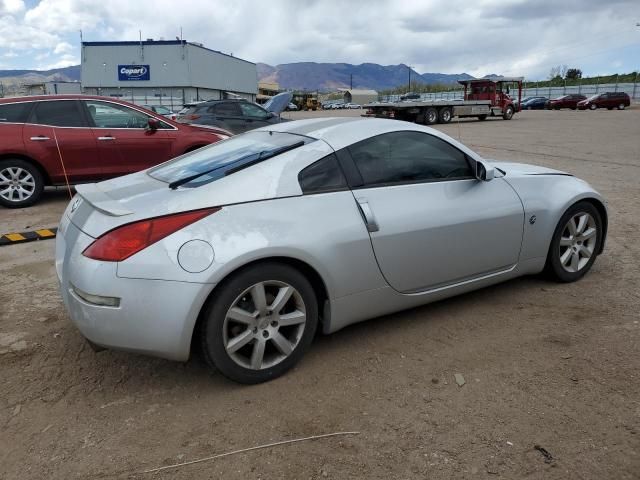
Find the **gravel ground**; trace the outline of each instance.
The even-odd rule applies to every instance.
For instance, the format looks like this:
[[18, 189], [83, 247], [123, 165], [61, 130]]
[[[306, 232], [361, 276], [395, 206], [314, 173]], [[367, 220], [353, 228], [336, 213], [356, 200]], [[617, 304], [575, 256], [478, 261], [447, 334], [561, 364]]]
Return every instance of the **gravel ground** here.
[[[299, 366], [283, 377], [259, 386], [239, 386], [210, 371], [197, 358], [185, 364], [110, 351], [94, 354], [67, 318], [58, 295], [53, 262], [53, 240], [0, 248], [0, 388], [0, 479], [172, 478], [251, 479], [291, 478], [442, 479], [459, 478], [640, 479], [640, 275], [638, 271], [640, 216], [640, 108], [623, 111], [539, 111], [518, 113], [513, 120], [465, 121], [437, 127], [490, 158], [534, 163], [570, 171], [590, 182], [608, 199], [611, 219], [607, 248], [587, 277], [575, 284], [561, 285], [536, 277], [524, 278], [427, 306], [365, 322], [318, 340]], [[48, 192], [44, 202], [28, 210], [0, 210], [0, 233], [56, 225], [69, 196], [61, 190]], [[328, 438], [248, 452], [147, 475], [144, 470], [277, 441], [340, 431], [358, 431], [358, 435]], [[325, 112], [286, 113], [289, 118], [315, 117]], [[330, 115], [359, 115], [359, 111], [336, 111]], [[463, 374], [466, 384], [458, 386], [453, 375]], [[547, 464], [538, 444], [553, 457]]]

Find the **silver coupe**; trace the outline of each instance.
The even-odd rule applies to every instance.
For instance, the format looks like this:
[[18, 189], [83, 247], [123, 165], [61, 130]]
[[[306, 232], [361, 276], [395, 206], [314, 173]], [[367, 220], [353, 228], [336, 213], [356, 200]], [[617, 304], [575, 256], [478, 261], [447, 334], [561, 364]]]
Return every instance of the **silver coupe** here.
[[99, 183], [80, 186], [62, 217], [57, 237], [56, 264], [63, 300], [73, 322], [94, 347], [122, 349], [182, 361], [188, 360], [192, 346], [200, 347], [208, 363], [233, 380], [244, 383], [262, 382], [283, 374], [300, 360], [319, 330], [326, 335], [353, 323], [438, 300], [519, 276], [544, 272], [562, 282], [576, 281], [588, 272], [605, 244], [608, 219], [604, 200], [589, 184], [571, 175], [544, 167], [487, 160], [438, 130], [402, 121], [358, 118], [323, 118], [272, 125], [224, 140], [142, 172]]

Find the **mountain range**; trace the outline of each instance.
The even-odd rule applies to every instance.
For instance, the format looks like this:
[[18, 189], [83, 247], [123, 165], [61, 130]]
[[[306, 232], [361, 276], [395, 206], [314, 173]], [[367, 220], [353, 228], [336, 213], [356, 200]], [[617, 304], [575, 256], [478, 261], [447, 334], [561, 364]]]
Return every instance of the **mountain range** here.
[[411, 72], [411, 82], [430, 84], [452, 84], [461, 79], [474, 78], [466, 73], [456, 74], [428, 73], [420, 74], [404, 64], [385, 66], [373, 63], [365, 63], [358, 65], [343, 63], [328, 63], [301, 62], [282, 64], [272, 66], [262, 63], [257, 64], [258, 77], [260, 81], [277, 82], [282, 89], [298, 89], [330, 91], [340, 88], [349, 88], [352, 84], [353, 88], [383, 90], [409, 84], [409, 72]]
[[[274, 66], [262, 63], [257, 64], [258, 81], [275, 82], [283, 89], [333, 91], [339, 88], [356, 88], [382, 90], [407, 85], [411, 71], [411, 82], [430, 84], [454, 84], [460, 79], [474, 78], [466, 73], [454, 74], [430, 73], [421, 74], [403, 64], [385, 66], [373, 63], [365, 63], [358, 65], [343, 63], [329, 63], [299, 62], [282, 64]], [[23, 84], [51, 81], [80, 81], [80, 65], [43, 71], [33, 70], [0, 70], [0, 79], [5, 94], [18, 90]]]

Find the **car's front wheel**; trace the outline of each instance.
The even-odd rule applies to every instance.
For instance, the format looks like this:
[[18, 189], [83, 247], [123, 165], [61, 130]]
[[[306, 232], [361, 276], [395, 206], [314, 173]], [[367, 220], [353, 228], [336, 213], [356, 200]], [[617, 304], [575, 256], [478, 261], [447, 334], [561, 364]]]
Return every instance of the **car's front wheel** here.
[[596, 104], [592, 104], [588, 107], [592, 110], [593, 110], [597, 109], [597, 105]]
[[37, 167], [27, 161], [20, 159], [7, 159], [0, 162], [0, 205], [11, 208], [20, 208], [30, 206], [37, 202], [41, 196], [44, 189], [44, 183], [42, 175]]
[[625, 105], [626, 104], [622, 103], [618, 105], [618, 109], [620, 110], [624, 110], [625, 109]]
[[548, 253], [546, 267], [547, 272], [562, 282], [572, 282], [580, 279], [591, 269], [599, 251], [603, 233], [603, 226], [601, 217], [598, 211], [591, 203], [583, 201], [573, 205], [562, 216], [555, 230]]
[[312, 342], [318, 322], [317, 300], [311, 283], [297, 270], [287, 265], [269, 262], [257, 264], [240, 271], [221, 285], [208, 302], [202, 319], [201, 338], [204, 356], [208, 363], [227, 377], [240, 383], [251, 384], [264, 382], [282, 375], [299, 361]]
[[514, 112], [514, 108], [511, 106], [507, 106], [504, 112], [503, 117], [504, 120], [511, 120], [513, 116]]

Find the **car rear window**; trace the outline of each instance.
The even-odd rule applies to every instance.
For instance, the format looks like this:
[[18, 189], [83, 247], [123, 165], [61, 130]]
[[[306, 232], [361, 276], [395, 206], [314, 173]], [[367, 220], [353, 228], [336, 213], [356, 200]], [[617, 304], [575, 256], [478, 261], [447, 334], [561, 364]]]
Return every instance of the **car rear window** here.
[[25, 122], [32, 104], [31, 102], [23, 102], [19, 103], [14, 103], [4, 104], [0, 105], [0, 122], [17, 122], [21, 123]]
[[240, 167], [259, 161], [259, 156], [266, 157], [281, 149], [301, 143], [306, 144], [316, 140], [312, 138], [288, 133], [261, 131], [251, 131], [211, 145], [176, 158], [149, 170], [148, 174], [155, 179], [169, 183], [207, 172], [207, 173], [181, 186], [188, 187], [196, 187], [206, 184], [233, 173]]

